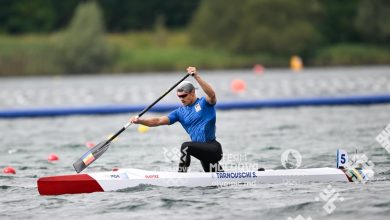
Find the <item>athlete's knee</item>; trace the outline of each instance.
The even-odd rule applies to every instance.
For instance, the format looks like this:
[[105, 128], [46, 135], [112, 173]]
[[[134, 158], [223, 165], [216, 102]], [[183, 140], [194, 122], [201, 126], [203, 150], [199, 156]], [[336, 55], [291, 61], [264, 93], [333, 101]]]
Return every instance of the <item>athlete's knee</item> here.
[[182, 142], [181, 149], [189, 148], [187, 147], [189, 146], [191, 142], [184, 142], [183, 144]]
[[187, 154], [188, 152], [189, 147], [191, 142], [185, 142], [183, 143], [182, 143], [181, 147], [181, 151], [183, 154]]
[[179, 166], [184, 166], [188, 167], [189, 166], [191, 161], [190, 156], [188, 151], [189, 143], [192, 143], [190, 142], [184, 142], [181, 147], [181, 148], [180, 152], [181, 150], [180, 162]]
[[223, 156], [222, 152], [221, 154], [217, 154], [217, 159], [216, 157], [217, 162], [221, 161], [223, 157]]

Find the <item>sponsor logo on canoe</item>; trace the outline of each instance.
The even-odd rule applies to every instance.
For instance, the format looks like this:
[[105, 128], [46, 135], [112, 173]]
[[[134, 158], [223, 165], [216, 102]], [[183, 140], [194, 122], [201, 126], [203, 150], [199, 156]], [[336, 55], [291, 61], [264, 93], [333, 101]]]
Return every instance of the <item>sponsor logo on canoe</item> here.
[[151, 174], [153, 175], [145, 175], [145, 178], [148, 179], [155, 179], [159, 178], [159, 175], [155, 174]]
[[108, 176], [112, 179], [129, 179], [128, 175], [125, 173], [119, 173], [117, 174], [111, 174]]
[[216, 173], [218, 179], [219, 178], [256, 178], [256, 172], [219, 172], [221, 173]]

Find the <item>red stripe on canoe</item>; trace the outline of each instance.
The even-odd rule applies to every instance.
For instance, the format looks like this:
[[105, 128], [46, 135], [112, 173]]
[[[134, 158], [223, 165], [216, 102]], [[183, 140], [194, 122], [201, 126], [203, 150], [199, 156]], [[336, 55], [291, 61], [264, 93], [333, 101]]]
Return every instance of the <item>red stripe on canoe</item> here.
[[87, 193], [98, 192], [102, 192], [104, 191], [97, 181], [87, 174], [78, 174], [74, 175], [54, 176], [49, 177], [45, 177], [39, 178], [37, 182], [38, 188], [40, 195], [51, 195], [70, 194]]

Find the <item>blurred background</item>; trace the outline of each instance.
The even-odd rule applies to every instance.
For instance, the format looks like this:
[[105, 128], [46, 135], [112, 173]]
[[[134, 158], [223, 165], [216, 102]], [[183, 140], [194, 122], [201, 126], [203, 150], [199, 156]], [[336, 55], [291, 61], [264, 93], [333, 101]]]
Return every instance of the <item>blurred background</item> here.
[[0, 76], [73, 74], [150, 72], [184, 70], [189, 64], [207, 69], [237, 69], [252, 68], [256, 63], [259, 71], [264, 67], [287, 67], [297, 59], [298, 69], [302, 62], [306, 66], [365, 65], [390, 64], [390, 2], [385, 0], [240, 0], [187, 1], [177, 0], [97, 0], [93, 1], [69, 0], [65, 1], [47, 0], [0, 0]]

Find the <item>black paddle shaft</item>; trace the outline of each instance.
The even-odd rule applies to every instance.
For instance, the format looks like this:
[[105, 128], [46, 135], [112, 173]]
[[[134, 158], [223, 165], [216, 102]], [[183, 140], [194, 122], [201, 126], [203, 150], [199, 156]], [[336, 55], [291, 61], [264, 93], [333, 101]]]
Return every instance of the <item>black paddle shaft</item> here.
[[[84, 154], [81, 158], [76, 161], [73, 165], [73, 166], [78, 174], [79, 173], [100, 157], [108, 148], [111, 141], [113, 140], [129, 127], [131, 123], [129, 121], [127, 124], [122, 127], [122, 128], [106, 141], [103, 141], [94, 147]], [[191, 75], [188, 73], [179, 81], [174, 85], [155, 101], [152, 104], [145, 108], [142, 112], [138, 114], [138, 118], [142, 116], [170, 92], [179, 84], [187, 78], [187, 77]]]
[[[190, 74], [186, 74], [182, 79], [175, 84], [161, 96], [150, 105], [144, 109], [141, 113], [138, 114], [138, 117], [140, 117], [146, 113], [149, 110], [163, 98], [169, 93], [177, 86], [183, 81], [190, 76]], [[106, 144], [110, 143], [110, 142], [118, 136], [125, 130], [126, 130], [128, 126], [124, 126], [108, 140], [107, 140]]]

